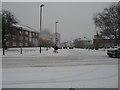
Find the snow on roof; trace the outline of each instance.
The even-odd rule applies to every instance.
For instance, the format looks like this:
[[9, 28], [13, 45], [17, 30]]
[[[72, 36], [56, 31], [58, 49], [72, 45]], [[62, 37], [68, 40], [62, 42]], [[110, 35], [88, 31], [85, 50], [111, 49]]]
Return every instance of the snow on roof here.
[[18, 24], [13, 24], [13, 26], [20, 28], [18, 27], [22, 27], [23, 30], [27, 30], [33, 32], [38, 32], [38, 31], [28, 26]]
[[102, 36], [102, 38], [106, 39], [110, 39], [110, 38], [106, 36]]

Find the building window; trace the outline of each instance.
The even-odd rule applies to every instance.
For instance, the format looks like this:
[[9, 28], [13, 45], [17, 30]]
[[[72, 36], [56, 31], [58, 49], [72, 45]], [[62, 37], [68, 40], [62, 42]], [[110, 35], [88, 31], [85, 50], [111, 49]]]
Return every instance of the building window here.
[[25, 34], [28, 35], [28, 31], [26, 31]]
[[35, 35], [35, 33], [32, 34]]
[[27, 38], [26, 36], [25, 40], [29, 40], [28, 36]]
[[22, 30], [20, 30], [19, 33], [22, 34]]
[[19, 43], [20, 46], [23, 46], [23, 43]]
[[33, 41], [36, 41], [37, 39], [38, 38], [33, 38], [32, 42]]
[[31, 34], [30, 32], [29, 37], [31, 37], [32, 32]]
[[30, 36], [29, 41], [33, 41], [30, 39], [32, 39]]
[[38, 39], [39, 38], [36, 38], [36, 42]]
[[12, 46], [16, 46], [16, 42], [12, 42]]
[[15, 40], [17, 38], [16, 35], [12, 35], [12, 39]]
[[25, 43], [25, 46], [28, 46], [28, 43]]
[[36, 40], [34, 39], [36, 38], [32, 38], [32, 41]]
[[9, 42], [6, 42], [6, 45], [9, 46]]
[[37, 36], [38, 36], [37, 32], [36, 35]]
[[20, 40], [23, 40], [23, 36], [20, 36]]

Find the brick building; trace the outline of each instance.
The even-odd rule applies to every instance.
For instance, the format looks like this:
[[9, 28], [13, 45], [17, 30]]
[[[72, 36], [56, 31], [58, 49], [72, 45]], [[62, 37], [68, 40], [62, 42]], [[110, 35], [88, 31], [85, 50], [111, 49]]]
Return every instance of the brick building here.
[[115, 45], [120, 45], [120, 40], [116, 40], [106, 39], [93, 39], [93, 43], [95, 47], [96, 45], [100, 47], [111, 47]]
[[8, 48], [17, 47], [21, 47], [19, 46], [25, 47], [29, 47], [38, 46], [39, 44], [39, 32], [38, 32], [35, 30], [27, 26], [19, 25], [13, 25], [13, 26], [10, 31], [12, 31], [6, 35], [6, 45]]

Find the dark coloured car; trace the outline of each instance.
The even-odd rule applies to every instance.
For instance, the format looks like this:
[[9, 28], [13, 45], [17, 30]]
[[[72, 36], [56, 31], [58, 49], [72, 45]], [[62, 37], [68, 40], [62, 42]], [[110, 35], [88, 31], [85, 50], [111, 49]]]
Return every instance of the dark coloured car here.
[[71, 47], [70, 45], [69, 49], [73, 49], [72, 45]]
[[64, 47], [63, 48], [63, 49], [67, 49], [67, 46], [66, 46]]
[[109, 49], [107, 52], [107, 55], [111, 57], [113, 57], [120, 58], [120, 47], [116, 47], [116, 48]]
[[58, 49], [62, 49], [63, 48], [59, 46]]

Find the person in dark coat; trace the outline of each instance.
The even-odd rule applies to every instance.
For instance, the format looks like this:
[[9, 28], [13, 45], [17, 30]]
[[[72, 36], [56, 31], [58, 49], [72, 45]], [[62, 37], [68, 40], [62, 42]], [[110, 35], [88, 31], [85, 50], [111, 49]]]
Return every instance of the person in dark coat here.
[[54, 52], [57, 53], [58, 53], [58, 48], [56, 44], [55, 44], [54, 48]]

